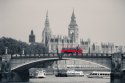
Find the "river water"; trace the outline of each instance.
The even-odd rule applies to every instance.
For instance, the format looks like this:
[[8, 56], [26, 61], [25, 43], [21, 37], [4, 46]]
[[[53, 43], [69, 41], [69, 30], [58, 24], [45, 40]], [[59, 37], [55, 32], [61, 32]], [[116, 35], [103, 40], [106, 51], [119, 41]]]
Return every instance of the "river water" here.
[[86, 76], [82, 77], [58, 77], [52, 76], [48, 76], [45, 78], [38, 78], [30, 79], [30, 81], [26, 83], [110, 83], [110, 79], [96, 78], [87, 78]]

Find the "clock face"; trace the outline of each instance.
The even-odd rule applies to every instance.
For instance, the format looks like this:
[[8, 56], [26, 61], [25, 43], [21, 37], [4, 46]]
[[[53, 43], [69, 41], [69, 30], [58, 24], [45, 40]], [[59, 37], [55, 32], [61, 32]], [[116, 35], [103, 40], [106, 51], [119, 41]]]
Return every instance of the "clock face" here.
[[72, 30], [71, 29], [70, 34], [74, 33], [74, 30]]

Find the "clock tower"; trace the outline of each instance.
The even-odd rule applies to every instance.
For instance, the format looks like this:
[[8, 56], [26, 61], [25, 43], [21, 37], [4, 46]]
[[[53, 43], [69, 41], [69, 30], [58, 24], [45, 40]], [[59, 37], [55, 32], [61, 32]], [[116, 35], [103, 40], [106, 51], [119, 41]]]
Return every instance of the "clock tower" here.
[[76, 18], [74, 13], [74, 9], [71, 17], [71, 19], [68, 30], [68, 35], [70, 39], [72, 42], [73, 43], [78, 43], [78, 26], [76, 22]]

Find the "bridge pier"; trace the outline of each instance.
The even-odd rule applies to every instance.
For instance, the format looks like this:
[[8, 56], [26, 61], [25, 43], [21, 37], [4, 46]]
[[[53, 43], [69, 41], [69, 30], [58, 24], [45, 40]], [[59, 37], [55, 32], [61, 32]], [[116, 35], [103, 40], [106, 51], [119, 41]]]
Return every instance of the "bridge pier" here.
[[26, 70], [15, 70], [11, 71], [11, 63], [10, 65], [11, 61], [11, 55], [8, 55], [6, 51], [6, 54], [1, 57], [0, 58], [0, 68], [1, 66], [0, 70], [1, 68], [0, 73], [0, 82], [5, 82], [3, 83], [12, 82], [25, 82], [29, 81], [29, 70], [28, 69]]
[[29, 80], [29, 70], [26, 70], [22, 71], [12, 71], [11, 74], [11, 78], [10, 82], [28, 82]]
[[0, 82], [4, 82], [3, 83], [5, 82], [6, 83], [7, 81], [8, 83], [11, 78], [11, 76], [10, 72], [6, 72], [8, 73], [1, 73], [1, 78]]
[[1, 65], [0, 63], [1, 67], [0, 76], [0, 82], [8, 82], [10, 80], [11, 74], [11, 67], [10, 62], [11, 58], [9, 54], [8, 56], [6, 51], [6, 55], [2, 56], [1, 59], [1, 63], [0, 61]]
[[124, 83], [125, 81], [125, 70], [122, 71], [122, 76], [121, 83]]
[[125, 81], [125, 71], [122, 71], [123, 63], [123, 55], [120, 53], [116, 53], [113, 55], [112, 56], [111, 60], [112, 58], [111, 68], [111, 73], [110, 82], [113, 83], [124, 83]]
[[125, 81], [125, 71], [120, 71], [122, 72], [111, 73], [111, 83], [124, 83]]
[[122, 73], [120, 72], [114, 72], [116, 73], [111, 73], [111, 83], [123, 83], [121, 81], [122, 77]]
[[0, 83], [2, 79], [1, 67], [2, 63], [2, 56], [0, 56]]

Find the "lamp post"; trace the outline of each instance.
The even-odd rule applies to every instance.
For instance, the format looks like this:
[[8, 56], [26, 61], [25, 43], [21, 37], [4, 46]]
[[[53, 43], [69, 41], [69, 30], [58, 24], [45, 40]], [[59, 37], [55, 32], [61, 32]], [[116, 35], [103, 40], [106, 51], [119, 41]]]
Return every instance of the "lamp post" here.
[[7, 56], [8, 52], [8, 47], [5, 47], [5, 53]]
[[88, 52], [90, 55], [90, 45], [89, 48]]
[[118, 46], [115, 46], [116, 50], [116, 54], [118, 50], [117, 51]]
[[24, 47], [22, 50], [22, 55], [24, 55]]

